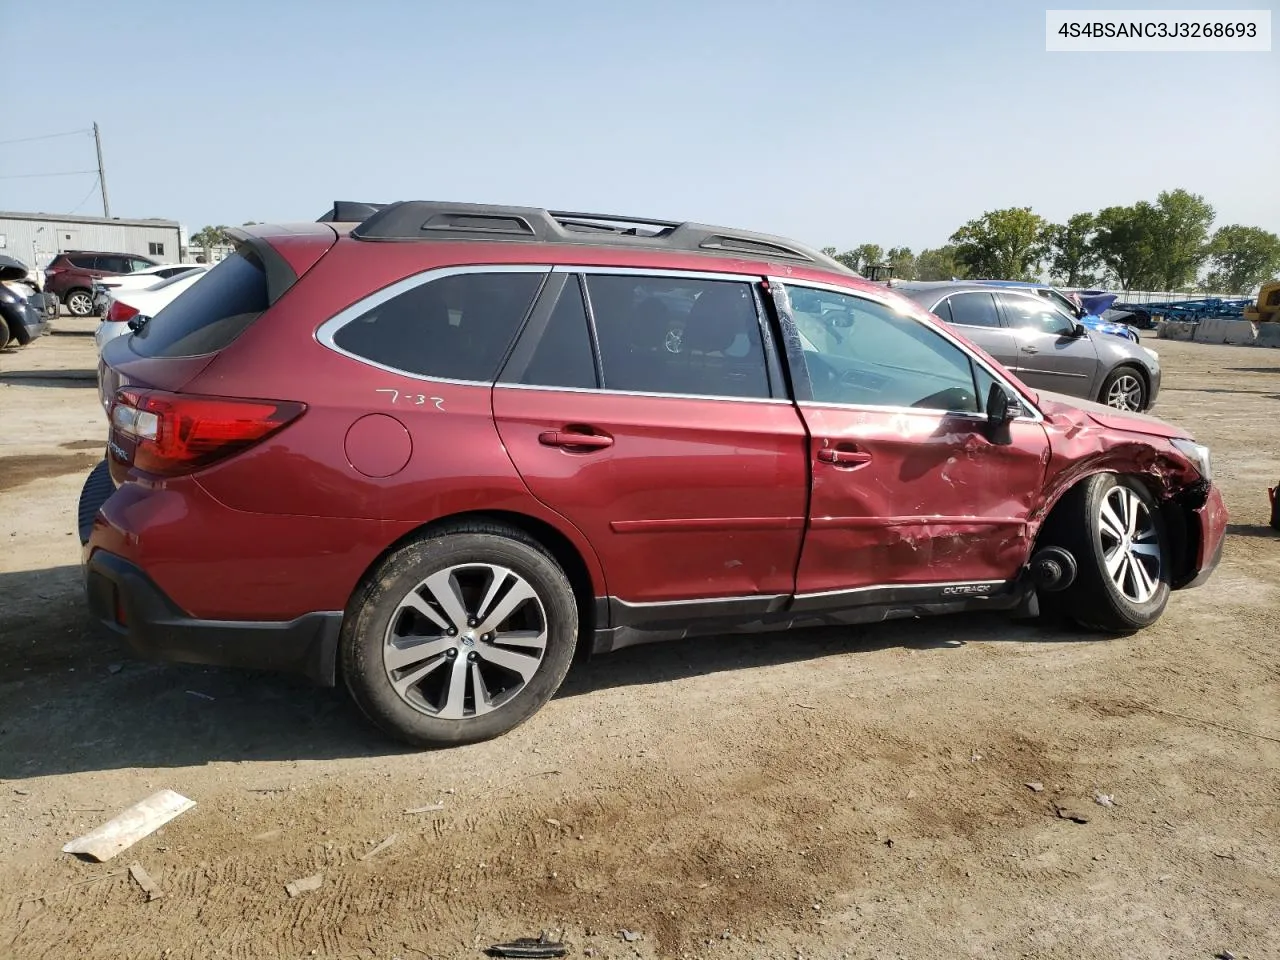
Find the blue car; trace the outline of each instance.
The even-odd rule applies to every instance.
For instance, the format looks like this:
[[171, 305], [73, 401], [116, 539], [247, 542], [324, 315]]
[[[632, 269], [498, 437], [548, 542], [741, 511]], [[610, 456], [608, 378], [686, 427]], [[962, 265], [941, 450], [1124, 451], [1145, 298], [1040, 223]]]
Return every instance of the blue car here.
[[1087, 327], [1102, 333], [1122, 337], [1137, 343], [1140, 339], [1136, 330], [1128, 325], [1102, 319], [1102, 315], [1117, 298], [1117, 294], [1100, 291], [1081, 291], [1074, 294], [1079, 300], [1051, 286], [1027, 281], [987, 280], [976, 280], [971, 282], [1000, 287], [1013, 287], [1031, 290], [1061, 307]]

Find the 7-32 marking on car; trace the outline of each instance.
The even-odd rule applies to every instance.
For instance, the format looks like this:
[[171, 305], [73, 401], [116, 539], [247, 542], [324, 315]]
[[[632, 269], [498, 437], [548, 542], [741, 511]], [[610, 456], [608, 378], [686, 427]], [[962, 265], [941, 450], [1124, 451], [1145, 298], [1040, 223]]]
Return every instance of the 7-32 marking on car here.
[[381, 388], [373, 391], [379, 393], [388, 393], [392, 395], [392, 403], [397, 403], [399, 399], [403, 399], [408, 403], [415, 405], [423, 405], [429, 400], [434, 402], [435, 409], [444, 412], [443, 408], [444, 398], [419, 394], [406, 393], [402, 397], [398, 390], [390, 388]]

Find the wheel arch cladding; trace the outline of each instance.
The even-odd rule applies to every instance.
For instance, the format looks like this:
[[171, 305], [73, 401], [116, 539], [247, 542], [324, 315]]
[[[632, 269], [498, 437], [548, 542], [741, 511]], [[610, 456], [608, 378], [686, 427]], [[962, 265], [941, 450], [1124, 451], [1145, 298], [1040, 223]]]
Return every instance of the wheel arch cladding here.
[[1185, 572], [1192, 559], [1192, 545], [1189, 541], [1189, 527], [1184, 509], [1176, 495], [1172, 496], [1163, 478], [1153, 473], [1121, 468], [1117, 465], [1103, 463], [1076, 477], [1060, 490], [1052, 501], [1046, 505], [1047, 511], [1032, 544], [1031, 554], [1039, 547], [1061, 543], [1061, 532], [1064, 526], [1073, 521], [1072, 508], [1089, 480], [1101, 474], [1112, 474], [1121, 479], [1137, 480], [1151, 494], [1160, 508], [1169, 538], [1169, 546], [1174, 574], [1171, 579], [1175, 588], [1185, 577]]
[[521, 513], [499, 510], [485, 510], [451, 514], [423, 523], [405, 532], [389, 545], [370, 562], [352, 593], [353, 598], [386, 557], [415, 539], [454, 527], [470, 524], [492, 525], [511, 528], [525, 535], [551, 555], [565, 573], [573, 590], [578, 607], [580, 636], [590, 637], [596, 626], [596, 592], [587, 562], [568, 536], [546, 521]]

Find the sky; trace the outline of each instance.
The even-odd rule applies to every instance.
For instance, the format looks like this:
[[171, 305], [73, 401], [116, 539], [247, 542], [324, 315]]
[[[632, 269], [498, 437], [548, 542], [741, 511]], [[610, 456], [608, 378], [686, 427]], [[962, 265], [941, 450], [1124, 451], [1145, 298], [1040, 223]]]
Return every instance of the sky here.
[[[1003, 206], [1028, 206], [1052, 221], [1182, 187], [1203, 195], [1218, 211], [1217, 225], [1241, 223], [1280, 232], [1280, 20], [1273, 7], [1272, 53], [1100, 54], [1045, 52], [1045, 4], [898, 0], [894, 3], [547, 0], [311, 0], [223, 0], [210, 4], [59, 0], [56, 13], [35, 0], [0, 0], [4, 42], [0, 79], [19, 105], [0, 126], [0, 141], [100, 127], [112, 215], [178, 219], [193, 232], [205, 224], [316, 219], [336, 199], [379, 202], [418, 199], [503, 203], [713, 223], [786, 235], [815, 246], [938, 246], [964, 221]], [[0, 209], [101, 215], [94, 173], [36, 177], [96, 168], [92, 136], [81, 134], [0, 146]], [[1197, 3], [1198, 8], [1268, 8], [1262, 3]], [[51, 17], [76, 29], [50, 33]]]

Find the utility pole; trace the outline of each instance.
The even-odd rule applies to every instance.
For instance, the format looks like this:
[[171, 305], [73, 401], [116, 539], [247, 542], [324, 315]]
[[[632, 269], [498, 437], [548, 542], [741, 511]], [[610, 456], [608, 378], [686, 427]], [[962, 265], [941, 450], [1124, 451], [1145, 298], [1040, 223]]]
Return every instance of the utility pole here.
[[101, 189], [104, 217], [109, 219], [110, 215], [107, 188], [105, 177], [105, 172], [103, 162], [101, 141], [99, 127], [95, 120], [93, 127], [97, 154], [98, 172], [99, 182]]

